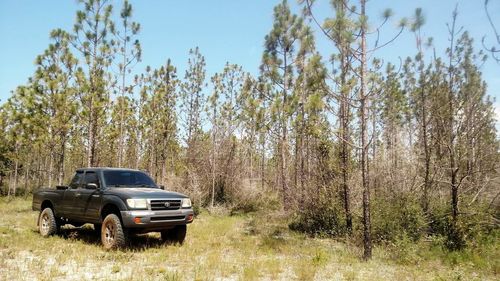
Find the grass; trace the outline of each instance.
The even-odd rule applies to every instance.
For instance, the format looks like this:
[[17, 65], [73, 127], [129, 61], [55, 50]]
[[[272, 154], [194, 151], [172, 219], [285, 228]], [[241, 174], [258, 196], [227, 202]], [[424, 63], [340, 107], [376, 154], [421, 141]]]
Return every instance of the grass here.
[[87, 225], [80, 228], [64, 228], [61, 234], [48, 238], [42, 238], [36, 230], [37, 213], [32, 211], [30, 200], [18, 199], [8, 201], [3, 197], [0, 201], [0, 280], [216, 280], [498, 280], [500, 255], [498, 239], [493, 239], [487, 248], [479, 247], [456, 253], [448, 253], [431, 241], [410, 244], [406, 241], [392, 245], [376, 246], [374, 250], [374, 258], [368, 262], [360, 261], [361, 249], [349, 241], [342, 242], [329, 239], [315, 239], [287, 230], [287, 218], [277, 213], [230, 216], [220, 214], [212, 215], [203, 211], [188, 228], [188, 236], [184, 245], [163, 245], [157, 233], [133, 237], [129, 247], [119, 251], [106, 251], [102, 249], [98, 235]]

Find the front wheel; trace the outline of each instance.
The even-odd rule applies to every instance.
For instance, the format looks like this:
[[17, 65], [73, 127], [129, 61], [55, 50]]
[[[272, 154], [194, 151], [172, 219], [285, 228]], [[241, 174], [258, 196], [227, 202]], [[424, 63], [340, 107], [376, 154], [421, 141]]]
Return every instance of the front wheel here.
[[116, 249], [124, 247], [126, 243], [126, 234], [123, 228], [120, 220], [118, 216], [114, 214], [108, 214], [104, 220], [101, 227], [101, 240], [103, 245], [105, 249]]
[[46, 208], [40, 213], [38, 225], [40, 234], [44, 237], [47, 237], [55, 234], [58, 232], [59, 226], [55, 217], [53, 210], [50, 208]]
[[187, 226], [185, 225], [178, 225], [172, 229], [164, 231], [161, 232], [161, 237], [164, 242], [171, 242], [176, 243], [183, 244], [184, 241], [186, 236], [187, 230]]

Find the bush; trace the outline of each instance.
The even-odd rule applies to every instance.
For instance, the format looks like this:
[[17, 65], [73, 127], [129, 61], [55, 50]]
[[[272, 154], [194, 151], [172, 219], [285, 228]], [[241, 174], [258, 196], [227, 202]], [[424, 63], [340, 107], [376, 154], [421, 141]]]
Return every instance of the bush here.
[[337, 204], [333, 204], [331, 200], [327, 200], [325, 197], [321, 196], [317, 202], [306, 204], [303, 209], [298, 211], [289, 226], [291, 230], [305, 233], [311, 236], [323, 236], [332, 237], [345, 234], [346, 227], [343, 219], [344, 215], [343, 211]]
[[193, 202], [192, 207], [194, 214], [194, 216], [198, 216], [200, 214], [201, 210], [201, 208], [199, 204]]
[[7, 196], [8, 192], [8, 186], [0, 185], [0, 195], [1, 197], [6, 196]]
[[[430, 226], [429, 230], [430, 234], [444, 237], [444, 245], [446, 249], [454, 251], [463, 249], [468, 246], [473, 246], [481, 239], [488, 236], [498, 230], [498, 224], [495, 222], [494, 215], [490, 214], [491, 210], [488, 204], [478, 202], [477, 204], [471, 205], [464, 204], [460, 205], [460, 211], [456, 222], [453, 221], [449, 204], [435, 204], [432, 209], [429, 215]], [[471, 199], [464, 196], [462, 200], [467, 202]]]
[[463, 227], [459, 222], [455, 224], [452, 222], [450, 217], [447, 217], [446, 233], [446, 237], [445, 244], [446, 248], [453, 251], [464, 249], [466, 245], [466, 242], [464, 234]]
[[251, 190], [253, 191], [243, 189], [243, 191], [235, 194], [232, 197], [231, 215], [243, 214], [248, 213], [257, 212], [264, 209], [269, 210], [277, 210], [281, 208], [281, 204], [278, 196], [275, 192], [258, 190]]
[[462, 249], [466, 247], [466, 242], [467, 232], [470, 234], [469, 237], [471, 240], [475, 236], [476, 231], [467, 227], [462, 223], [461, 219], [453, 224], [452, 217], [447, 209], [444, 208], [440, 209], [435, 209], [430, 215], [430, 234], [438, 236], [442, 236], [444, 238], [443, 245], [446, 249], [453, 251]]
[[409, 196], [400, 195], [397, 197], [388, 197], [375, 200], [374, 199], [372, 211], [372, 235], [374, 242], [378, 242], [389, 241], [393, 242], [403, 237], [407, 237], [413, 241], [417, 241], [425, 231], [426, 226], [426, 222], [424, 214], [417, 200]]
[[412, 238], [405, 234], [404, 234], [397, 238], [394, 242], [389, 248], [390, 249], [389, 253], [392, 259], [399, 264], [406, 265], [410, 265], [418, 263], [421, 259], [418, 254], [418, 250], [420, 245], [414, 242]]

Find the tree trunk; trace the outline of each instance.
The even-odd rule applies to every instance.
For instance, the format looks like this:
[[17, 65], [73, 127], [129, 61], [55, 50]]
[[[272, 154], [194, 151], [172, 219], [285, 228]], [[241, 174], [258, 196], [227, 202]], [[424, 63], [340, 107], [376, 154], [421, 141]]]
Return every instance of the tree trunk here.
[[[425, 214], [428, 214], [428, 209], [429, 201], [428, 194], [431, 187], [430, 170], [431, 164], [431, 160], [430, 156], [431, 156], [428, 139], [428, 128], [427, 124], [428, 120], [427, 113], [427, 105], [426, 100], [425, 90], [424, 86], [425, 82], [421, 82], [420, 91], [421, 103], [422, 125], [422, 137], [424, 152], [424, 186], [422, 202], [422, 207]], [[422, 80], [425, 73], [421, 72], [420, 75]]]
[[454, 40], [455, 32], [455, 27], [457, 12], [456, 7], [453, 15], [453, 19], [452, 26], [450, 32], [450, 41], [449, 62], [448, 75], [449, 73], [448, 106], [449, 113], [448, 118], [448, 128], [449, 132], [448, 136], [449, 164], [451, 183], [451, 201], [452, 215], [453, 227], [456, 228], [457, 226], [459, 210], [458, 209], [458, 188], [457, 177], [459, 168], [456, 162], [455, 148], [454, 117], [454, 99], [453, 86], [454, 82], [453, 69]]
[[51, 187], [52, 185], [53, 175], [54, 155], [53, 148], [55, 147], [51, 145], [50, 151], [49, 162], [48, 179], [48, 186]]
[[215, 206], [214, 205], [215, 197], [216, 172], [216, 122], [216, 116], [217, 112], [216, 110], [216, 106], [214, 106], [213, 114], [214, 122], [213, 120], [212, 137], [212, 180], [211, 201], [211, 207]]
[[[363, 258], [366, 260], [371, 259], [372, 255], [371, 227], [370, 210], [370, 192], [369, 185], [368, 162], [368, 145], [369, 145], [367, 137], [367, 108], [368, 100], [366, 80], [367, 79], [366, 46], [366, 23], [363, 23], [361, 27], [361, 73], [360, 77], [361, 81], [360, 96], [361, 141], [361, 167], [363, 191], [363, 219], [364, 231], [363, 229], [364, 237], [363, 241], [364, 247], [364, 251]], [[361, 17], [365, 18], [365, 8], [366, 0], [361, 0]]]
[[30, 162], [29, 160], [26, 168], [25, 166], [24, 173], [24, 194], [26, 197], [29, 193], [29, 191], [31, 191], [28, 185], [29, 185], [29, 174], [31, 163], [31, 159]]
[[342, 183], [343, 201], [346, 224], [346, 230], [349, 235], [352, 233], [352, 217], [350, 205], [350, 188], [348, 184], [349, 176], [349, 146], [348, 142], [349, 138], [349, 118], [350, 112], [349, 108], [348, 93], [346, 89], [346, 77], [348, 69], [347, 61], [344, 47], [342, 47], [343, 52], [341, 55], [341, 72], [340, 76], [341, 84], [340, 118], [341, 132], [341, 163]]
[[301, 128], [300, 137], [299, 142], [300, 140], [300, 154], [299, 152], [300, 160], [300, 197], [302, 202], [300, 203], [304, 203], [304, 199], [306, 198], [305, 189], [304, 191], [305, 183], [305, 174], [304, 167], [305, 163], [304, 158], [304, 140], [305, 120], [305, 115], [304, 106], [302, 105], [301, 107], [303, 119], [302, 117]]
[[282, 188], [283, 196], [283, 205], [285, 210], [288, 210], [290, 206], [288, 198], [289, 194], [288, 186], [287, 181], [287, 175], [286, 171], [287, 165], [287, 157], [286, 152], [288, 148], [287, 143], [287, 135], [288, 131], [287, 126], [287, 115], [285, 110], [287, 102], [288, 81], [288, 76], [287, 67], [288, 69], [287, 60], [287, 54], [286, 51], [283, 55], [284, 59], [284, 73], [283, 100], [283, 104], [281, 120], [281, 124], [282, 134], [279, 147], [280, 149], [280, 176]]
[[8, 192], [7, 194], [8, 198], [9, 198], [11, 194], [11, 190], [13, 186], [13, 174], [11, 170], [9, 173], [9, 183]]
[[62, 185], [64, 180], [64, 172], [65, 166], [64, 164], [65, 156], [66, 142], [65, 137], [63, 138], [61, 138], [61, 150], [59, 155], [58, 166], [58, 185]]
[[261, 143], [261, 159], [260, 168], [261, 186], [261, 190], [263, 190], [265, 186], [265, 139], [263, 139]]
[[[13, 194], [14, 198], [16, 196], [16, 192], [18, 183], [18, 171], [19, 161], [16, 157], [15, 163], [14, 174], [14, 181], [13, 190]], [[16, 156], [18, 156], [17, 153], [16, 151]], [[16, 150], [17, 152], [17, 149]]]

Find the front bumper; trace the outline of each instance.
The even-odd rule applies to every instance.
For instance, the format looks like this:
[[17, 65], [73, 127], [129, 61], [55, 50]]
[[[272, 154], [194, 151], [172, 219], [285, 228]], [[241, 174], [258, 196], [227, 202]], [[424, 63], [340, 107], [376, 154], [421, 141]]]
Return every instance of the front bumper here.
[[190, 223], [193, 221], [194, 215], [192, 208], [187, 209], [169, 210], [158, 211], [144, 210], [121, 211], [121, 216], [123, 225], [127, 228], [131, 228], [146, 229], [150, 231], [157, 231], [171, 228], [177, 225], [182, 225]]

